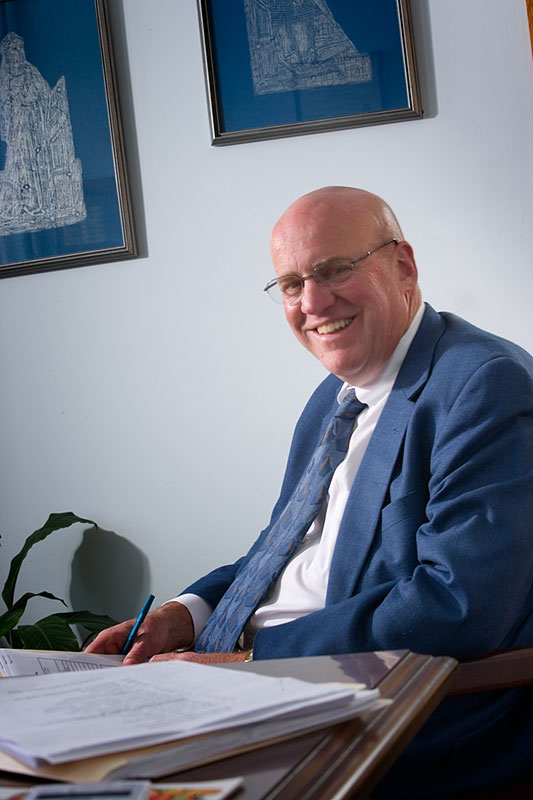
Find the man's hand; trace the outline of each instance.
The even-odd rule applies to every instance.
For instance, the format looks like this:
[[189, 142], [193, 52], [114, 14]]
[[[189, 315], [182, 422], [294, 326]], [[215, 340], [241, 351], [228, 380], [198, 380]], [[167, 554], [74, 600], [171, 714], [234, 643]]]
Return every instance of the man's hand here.
[[244, 662], [247, 654], [246, 651], [232, 652], [222, 652], [198, 653], [191, 651], [177, 653], [164, 653], [153, 656], [150, 661], [156, 661], [179, 660], [203, 664], [214, 664], [232, 662]]
[[[180, 602], [169, 602], [147, 615], [138, 632], [134, 642], [129, 652], [124, 658], [123, 664], [128, 665], [145, 662], [156, 654], [168, 653], [178, 648], [187, 647], [191, 645], [194, 639], [194, 628], [192, 619], [188, 610]], [[86, 649], [88, 653], [120, 654], [122, 648], [135, 622], [135, 618], [102, 631]]]

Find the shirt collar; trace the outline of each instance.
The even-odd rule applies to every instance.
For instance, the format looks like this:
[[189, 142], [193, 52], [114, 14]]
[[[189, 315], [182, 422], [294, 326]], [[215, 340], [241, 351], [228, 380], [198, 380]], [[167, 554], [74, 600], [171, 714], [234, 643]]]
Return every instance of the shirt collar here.
[[355, 392], [358, 399], [370, 407], [376, 404], [384, 397], [390, 393], [406, 355], [420, 325], [425, 309], [425, 304], [421, 303], [409, 327], [398, 343], [392, 355], [383, 368], [373, 380], [363, 386], [353, 386], [345, 382], [341, 388], [337, 397], [340, 404], [348, 392], [355, 387]]

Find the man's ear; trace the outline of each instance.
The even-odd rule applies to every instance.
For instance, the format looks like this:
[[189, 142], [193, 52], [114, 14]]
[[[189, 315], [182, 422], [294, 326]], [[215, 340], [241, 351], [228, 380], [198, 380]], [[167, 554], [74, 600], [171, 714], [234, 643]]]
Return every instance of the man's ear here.
[[398, 269], [399, 279], [404, 285], [406, 289], [412, 289], [417, 285], [418, 279], [418, 272], [412, 247], [407, 241], [401, 240], [397, 245], [395, 249], [396, 267]]

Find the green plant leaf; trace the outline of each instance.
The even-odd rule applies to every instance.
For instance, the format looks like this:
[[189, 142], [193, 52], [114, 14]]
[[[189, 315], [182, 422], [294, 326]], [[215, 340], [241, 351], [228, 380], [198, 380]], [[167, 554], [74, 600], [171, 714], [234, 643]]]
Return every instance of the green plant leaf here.
[[61, 614], [55, 614], [44, 618], [32, 625], [22, 625], [18, 626], [17, 631], [25, 649], [29, 649], [75, 651], [79, 651], [80, 647], [77, 638], [71, 629], [67, 621], [63, 619]]
[[2, 597], [8, 609], [12, 608], [16, 583], [21, 566], [28, 552], [33, 545], [41, 541], [55, 531], [69, 527], [78, 522], [93, 525], [97, 525], [94, 521], [80, 517], [71, 512], [65, 512], [61, 513], [52, 513], [45, 524], [39, 529], [33, 532], [26, 540], [22, 548], [18, 554], [14, 556], [11, 562], [9, 573], [2, 592]]
[[98, 633], [106, 628], [117, 624], [117, 621], [106, 615], [98, 615], [86, 610], [84, 611], [58, 612], [55, 616], [65, 620], [69, 625], [78, 624], [82, 626], [92, 633]]
[[8, 635], [16, 625], [23, 613], [24, 609], [12, 608], [0, 616], [0, 636]]
[[21, 640], [18, 634], [17, 629], [13, 629], [6, 638], [7, 638], [10, 648], [22, 649], [23, 645]]
[[19, 598], [4, 614], [0, 615], [0, 636], [9, 634], [25, 611], [28, 601], [34, 597], [44, 597], [48, 599], [57, 600], [66, 606], [66, 603], [60, 598], [46, 591], [36, 593], [28, 592]]

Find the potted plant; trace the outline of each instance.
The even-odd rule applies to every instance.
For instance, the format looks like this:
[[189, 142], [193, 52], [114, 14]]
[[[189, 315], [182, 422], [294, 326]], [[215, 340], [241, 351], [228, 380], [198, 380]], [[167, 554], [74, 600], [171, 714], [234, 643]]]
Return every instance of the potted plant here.
[[51, 513], [45, 524], [28, 537], [19, 553], [12, 559], [8, 576], [2, 591], [2, 598], [7, 609], [4, 613], [0, 614], [0, 640], [3, 636], [9, 647], [26, 649], [79, 651], [83, 648], [86, 640], [81, 642], [73, 627], [79, 625], [86, 629], [88, 638], [116, 622], [106, 615], [98, 615], [88, 611], [69, 611], [54, 613], [32, 624], [24, 625], [18, 624], [30, 599], [37, 597], [43, 597], [61, 602], [67, 608], [64, 600], [47, 591], [28, 592], [15, 599], [15, 587], [22, 564], [30, 548], [56, 531], [67, 528], [76, 523], [85, 523], [96, 526], [94, 521], [80, 517], [71, 512]]

